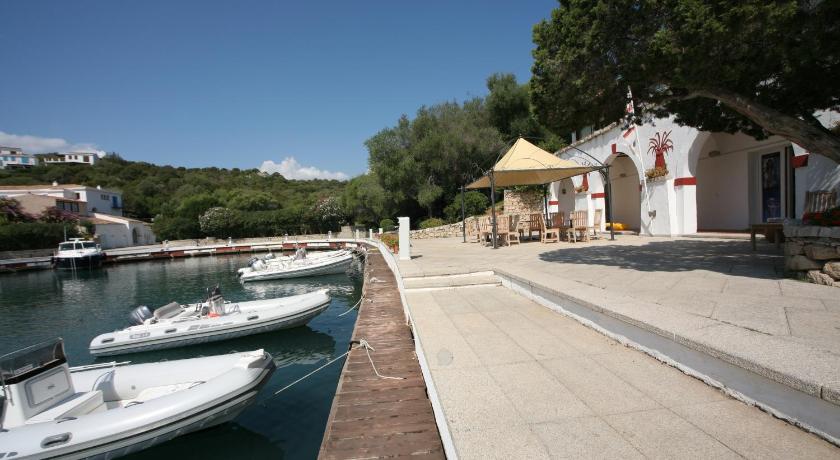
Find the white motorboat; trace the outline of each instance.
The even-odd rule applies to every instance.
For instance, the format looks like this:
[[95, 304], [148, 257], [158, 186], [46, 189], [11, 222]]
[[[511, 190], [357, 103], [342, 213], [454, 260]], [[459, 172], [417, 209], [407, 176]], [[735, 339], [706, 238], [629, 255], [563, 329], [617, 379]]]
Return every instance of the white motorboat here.
[[[287, 262], [295, 260], [296, 257], [300, 258], [301, 252], [296, 250], [296, 253], [292, 255], [285, 255], [277, 256], [272, 253], [269, 253], [262, 257], [254, 257], [249, 260], [247, 266], [239, 269], [238, 272], [240, 276], [245, 273], [252, 271], [253, 265], [259, 261], [267, 265], [281, 265]], [[341, 256], [351, 251], [341, 249], [343, 250], [320, 251], [314, 252], [303, 252], [306, 259], [318, 259]]]
[[339, 251], [340, 253], [329, 257], [311, 258], [305, 256], [278, 263], [266, 263], [261, 260], [257, 260], [250, 266], [250, 270], [241, 273], [240, 278], [243, 282], [269, 280], [344, 273], [352, 263], [354, 256], [351, 251]]
[[232, 420], [254, 400], [260, 388], [276, 370], [272, 357], [262, 350], [207, 357], [143, 364], [110, 363], [72, 368], [68, 367], [61, 338], [0, 357], [0, 375], [3, 387], [0, 438], [0, 458], [58, 458], [67, 459], [90, 458], [113, 458], [138, 451], [193, 431], [204, 429]]
[[105, 256], [99, 245], [93, 241], [74, 238], [70, 240], [60, 243], [57, 251], [53, 258], [54, 265], [60, 269], [68, 269], [95, 268], [101, 266]]
[[304, 325], [327, 308], [330, 302], [328, 291], [323, 289], [304, 294], [279, 298], [233, 303], [224, 301], [217, 287], [210, 294], [206, 302], [184, 305], [173, 302], [151, 311], [145, 306], [137, 307], [131, 314], [133, 325], [124, 329], [99, 335], [91, 341], [89, 349], [92, 355], [110, 355], [176, 347], [216, 341]]

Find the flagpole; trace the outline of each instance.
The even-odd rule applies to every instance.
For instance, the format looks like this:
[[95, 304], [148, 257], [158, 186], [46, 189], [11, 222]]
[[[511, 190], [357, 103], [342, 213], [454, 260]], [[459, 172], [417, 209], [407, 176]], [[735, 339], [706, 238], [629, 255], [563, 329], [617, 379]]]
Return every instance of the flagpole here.
[[[649, 217], [653, 217], [650, 205], [650, 198], [647, 186], [646, 173], [643, 157], [640, 150], [641, 146], [637, 130], [632, 120], [630, 120], [631, 126], [634, 132], [636, 148], [631, 144], [630, 147], [634, 154], [636, 154], [642, 169], [641, 178], [646, 200], [646, 205]], [[632, 92], [630, 86], [628, 85], [628, 95], [630, 111], [629, 109], [627, 114], [635, 114], [634, 104], [632, 97]]]

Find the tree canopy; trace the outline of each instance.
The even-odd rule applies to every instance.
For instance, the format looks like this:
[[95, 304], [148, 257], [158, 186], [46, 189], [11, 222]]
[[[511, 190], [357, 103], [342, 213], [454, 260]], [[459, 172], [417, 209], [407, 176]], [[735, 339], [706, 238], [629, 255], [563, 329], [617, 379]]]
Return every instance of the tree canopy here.
[[567, 0], [552, 12], [551, 18], [534, 27], [535, 59], [531, 85], [534, 108], [539, 119], [556, 132], [569, 132], [586, 125], [603, 125], [622, 117], [629, 85], [637, 102], [657, 116], [675, 115], [676, 121], [703, 130], [730, 132], [742, 131], [759, 139], [775, 133], [813, 152], [840, 161], [840, 136], [819, 124], [814, 112], [839, 108], [840, 96], [840, 1], [783, 0], [779, 1], [749, 0], [734, 2], [723, 0]]

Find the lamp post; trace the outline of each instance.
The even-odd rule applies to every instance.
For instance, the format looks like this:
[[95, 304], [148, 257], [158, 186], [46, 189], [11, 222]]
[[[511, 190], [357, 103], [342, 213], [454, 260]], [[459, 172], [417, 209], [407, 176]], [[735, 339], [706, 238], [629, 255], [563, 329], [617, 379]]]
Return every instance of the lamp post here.
[[465, 185], [462, 184], [461, 189], [461, 211], [462, 211], [461, 215], [462, 219], [462, 230], [463, 242], [466, 243], [466, 225], [465, 218], [466, 220], [465, 211]]

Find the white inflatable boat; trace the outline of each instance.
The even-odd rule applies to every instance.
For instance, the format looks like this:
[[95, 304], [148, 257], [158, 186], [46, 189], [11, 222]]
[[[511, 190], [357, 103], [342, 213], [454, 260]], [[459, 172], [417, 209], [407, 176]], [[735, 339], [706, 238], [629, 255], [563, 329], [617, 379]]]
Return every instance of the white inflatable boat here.
[[141, 450], [190, 432], [211, 427], [233, 419], [254, 400], [260, 387], [269, 379], [275, 369], [272, 357], [261, 350], [233, 354], [137, 365], [102, 364], [70, 369], [67, 364], [61, 338], [0, 357], [0, 374], [3, 386], [0, 438], [0, 458], [60, 458], [64, 459], [117, 457]]
[[323, 289], [305, 294], [279, 298], [235, 303], [225, 302], [217, 287], [210, 294], [207, 301], [199, 304], [181, 305], [174, 302], [158, 308], [152, 313], [146, 306], [139, 307], [130, 314], [134, 325], [124, 329], [99, 335], [91, 341], [89, 348], [91, 354], [101, 356], [177, 347], [227, 339], [304, 325], [327, 308], [330, 302], [328, 291]]
[[303, 257], [298, 256], [294, 259], [275, 263], [267, 263], [261, 260], [257, 260], [249, 268], [251, 269], [241, 273], [240, 277], [243, 282], [279, 279], [293, 278], [331, 274], [338, 274], [346, 272], [354, 259], [352, 251], [338, 251], [338, 253], [328, 257], [310, 258], [303, 253]]
[[[249, 260], [246, 267], [241, 268], [237, 271], [240, 276], [243, 274], [251, 271], [254, 264], [259, 261], [267, 265], [281, 265], [287, 262], [295, 260], [296, 257], [300, 258], [300, 252], [296, 252], [295, 254], [289, 255], [283, 255], [277, 256], [272, 253], [269, 253], [262, 257], [254, 257]], [[345, 250], [332, 250], [330, 251], [322, 251], [304, 252], [306, 259], [320, 259], [332, 257], [341, 256], [351, 251]]]

